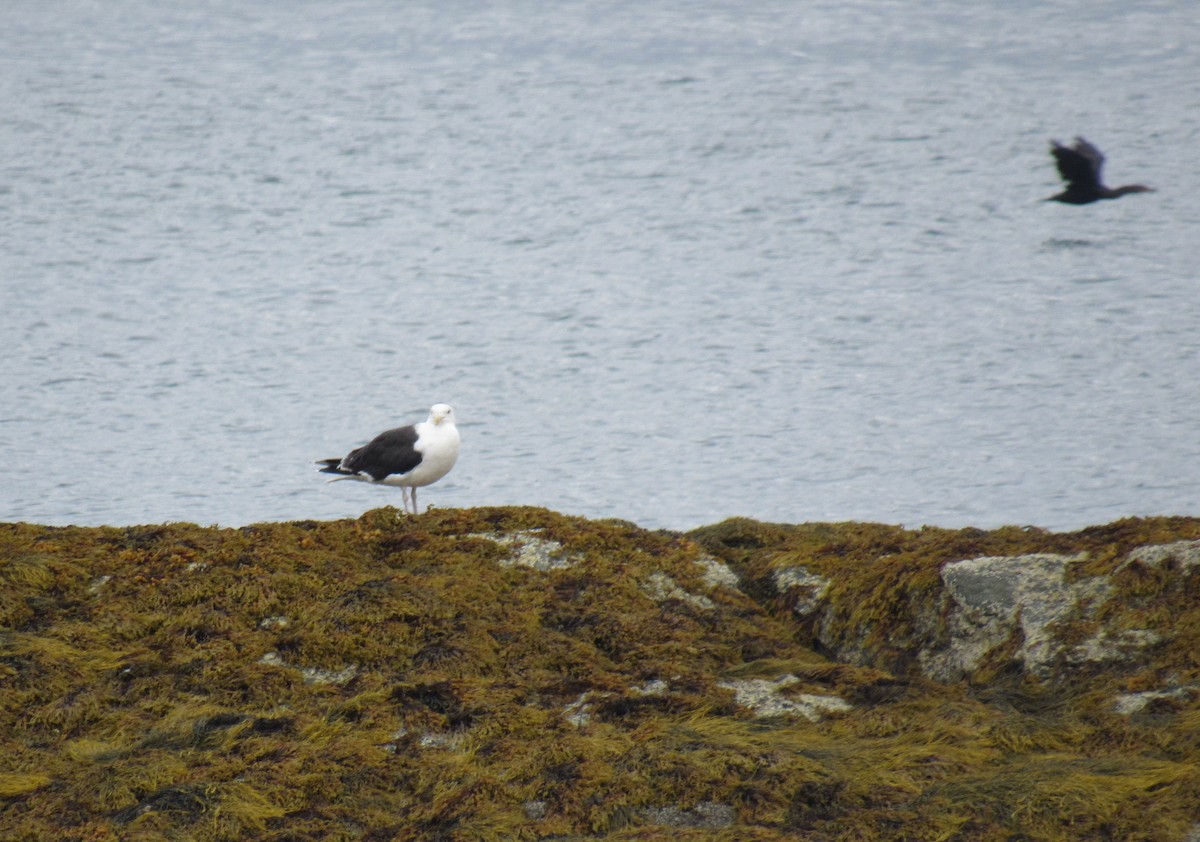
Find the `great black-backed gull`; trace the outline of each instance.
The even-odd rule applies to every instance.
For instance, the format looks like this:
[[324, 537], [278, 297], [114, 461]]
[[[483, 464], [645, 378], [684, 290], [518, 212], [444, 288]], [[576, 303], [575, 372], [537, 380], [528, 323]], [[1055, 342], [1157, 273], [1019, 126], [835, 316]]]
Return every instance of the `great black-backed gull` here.
[[316, 463], [324, 466], [320, 472], [340, 475], [329, 481], [352, 480], [401, 487], [404, 510], [417, 514], [416, 488], [434, 483], [448, 473], [456, 462], [460, 447], [460, 436], [455, 424], [454, 410], [448, 405], [439, 403], [433, 406], [425, 422], [389, 430], [378, 435], [366, 445], [353, 450], [343, 458], [323, 459]]

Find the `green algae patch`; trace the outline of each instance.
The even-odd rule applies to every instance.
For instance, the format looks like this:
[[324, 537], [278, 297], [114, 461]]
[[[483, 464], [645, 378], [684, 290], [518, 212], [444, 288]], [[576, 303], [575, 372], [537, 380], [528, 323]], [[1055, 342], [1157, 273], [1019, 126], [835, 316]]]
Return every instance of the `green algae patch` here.
[[[1183, 838], [1200, 814], [1199, 588], [1191, 553], [1200, 522], [1184, 519], [1131, 520], [1066, 536], [1022, 528], [956, 531], [861, 524], [772, 525], [737, 519], [683, 535], [529, 508], [437, 509], [412, 518], [386, 507], [347, 521], [261, 524], [230, 530], [181, 524], [95, 529], [0, 525], [0, 838], [349, 840], [690, 839], [766, 840]], [[1093, 597], [1041, 627], [1065, 668], [1051, 677], [1012, 668], [1022, 654], [1035, 666], [1056, 665], [1019, 633], [996, 644], [963, 681], [933, 681], [917, 652], [955, 631], [945, 566], [969, 558], [1061, 554], [1064, 586]], [[1131, 661], [1090, 656], [1123, 646], [1139, 654]]]

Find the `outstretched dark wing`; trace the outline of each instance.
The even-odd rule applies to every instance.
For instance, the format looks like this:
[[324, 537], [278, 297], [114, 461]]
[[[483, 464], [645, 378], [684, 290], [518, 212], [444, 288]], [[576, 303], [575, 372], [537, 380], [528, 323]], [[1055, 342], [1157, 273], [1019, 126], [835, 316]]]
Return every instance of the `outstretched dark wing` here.
[[1103, 183], [1102, 170], [1105, 158], [1101, 151], [1082, 137], [1076, 136], [1072, 148], [1089, 162], [1096, 181], [1099, 185]]
[[325, 460], [328, 467], [322, 471], [338, 473], [367, 473], [377, 482], [393, 474], [404, 474], [414, 469], [422, 460], [422, 454], [414, 448], [418, 437], [415, 426], [406, 426], [383, 432], [366, 445], [352, 451], [337, 465], [328, 465], [332, 460]]
[[1066, 147], [1056, 141], [1052, 141], [1052, 150], [1060, 175], [1070, 188], [1096, 192], [1100, 186], [1100, 172], [1104, 159], [1100, 151], [1082, 138], [1076, 138], [1072, 147]]

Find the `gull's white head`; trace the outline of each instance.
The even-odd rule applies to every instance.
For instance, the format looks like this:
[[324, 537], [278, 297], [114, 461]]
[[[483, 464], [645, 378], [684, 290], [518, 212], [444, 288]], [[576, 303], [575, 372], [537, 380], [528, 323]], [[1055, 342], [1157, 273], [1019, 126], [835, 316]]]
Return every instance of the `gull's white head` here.
[[446, 424], [454, 427], [455, 421], [454, 411], [451, 406], [443, 403], [433, 405], [430, 411], [428, 421], [435, 426]]

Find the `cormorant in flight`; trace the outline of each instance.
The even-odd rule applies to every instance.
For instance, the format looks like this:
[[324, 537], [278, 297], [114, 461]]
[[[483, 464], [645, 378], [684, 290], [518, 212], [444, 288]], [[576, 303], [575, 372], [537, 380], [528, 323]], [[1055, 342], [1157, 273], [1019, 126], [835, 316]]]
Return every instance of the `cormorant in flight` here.
[[1081, 137], [1076, 137], [1072, 146], [1065, 146], [1053, 140], [1051, 150], [1060, 174], [1066, 184], [1066, 190], [1046, 199], [1071, 204], [1086, 204], [1102, 199], [1114, 199], [1129, 193], [1153, 192], [1152, 188], [1140, 184], [1126, 185], [1114, 189], [1104, 186], [1101, 179], [1104, 156], [1097, 148]]

